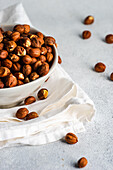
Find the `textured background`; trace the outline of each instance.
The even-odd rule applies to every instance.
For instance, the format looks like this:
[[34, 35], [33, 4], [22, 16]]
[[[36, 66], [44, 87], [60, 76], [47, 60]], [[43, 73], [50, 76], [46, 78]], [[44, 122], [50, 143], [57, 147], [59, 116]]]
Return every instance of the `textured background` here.
[[[54, 170], [66, 170], [75, 169], [75, 163], [80, 157], [84, 156], [89, 160], [88, 166], [83, 169], [90, 170], [113, 170], [113, 82], [110, 81], [109, 78], [110, 73], [113, 72], [113, 45], [105, 44], [104, 39], [105, 35], [109, 33], [113, 33], [113, 0], [51, 0], [23, 0], [22, 2], [29, 17], [33, 24], [40, 30], [44, 32], [49, 35], [53, 35], [57, 40], [59, 47], [59, 53], [63, 60], [62, 66], [69, 74], [88, 94], [94, 102], [97, 110], [96, 115], [92, 122], [86, 126], [86, 132], [81, 134], [77, 134], [79, 141], [76, 145], [69, 145], [60, 141], [53, 143], [41, 146], [25, 146], [19, 147], [7, 148], [0, 150], [0, 170]], [[106, 64], [107, 68], [105, 73], [97, 73], [93, 71], [93, 67], [97, 61], [101, 61]], [[88, 15], [94, 15], [95, 19], [95, 23], [93, 25], [87, 26], [82, 23], [84, 18]], [[20, 2], [20, 0], [0, 0], [0, 9], [4, 8], [15, 3]], [[83, 30], [88, 29], [92, 31], [92, 37], [88, 40], [82, 40], [80, 36]]]

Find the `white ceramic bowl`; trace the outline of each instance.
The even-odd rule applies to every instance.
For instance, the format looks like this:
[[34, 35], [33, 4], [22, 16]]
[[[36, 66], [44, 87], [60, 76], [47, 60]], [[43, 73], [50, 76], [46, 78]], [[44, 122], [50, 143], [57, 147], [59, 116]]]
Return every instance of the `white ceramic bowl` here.
[[[53, 48], [54, 56], [54, 60], [52, 65], [48, 74], [36, 80], [26, 84], [10, 88], [6, 88], [0, 89], [0, 108], [7, 108], [15, 106], [22, 102], [24, 99], [30, 95], [34, 94], [32, 93], [34, 92], [40, 87], [51, 74], [54, 70], [58, 62], [58, 53], [56, 48], [54, 44]], [[0, 26], [4, 29], [3, 30], [7, 31], [8, 30], [12, 30], [15, 24], [13, 25], [2, 25]], [[35, 29], [37, 28], [31, 27], [31, 31], [29, 32], [35, 32], [40, 30]]]

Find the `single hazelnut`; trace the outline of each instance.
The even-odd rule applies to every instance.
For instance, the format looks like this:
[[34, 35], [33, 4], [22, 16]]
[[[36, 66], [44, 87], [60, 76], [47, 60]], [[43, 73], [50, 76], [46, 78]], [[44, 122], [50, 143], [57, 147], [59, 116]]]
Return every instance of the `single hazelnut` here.
[[5, 83], [6, 87], [13, 87], [17, 85], [17, 79], [13, 74], [9, 74], [6, 78], [6, 79]]
[[29, 51], [29, 55], [34, 58], [35, 57], [39, 57], [40, 55], [40, 49], [38, 48], [31, 48]]
[[17, 85], [19, 86], [24, 84], [21, 80], [17, 80]]
[[20, 41], [21, 46], [26, 47], [26, 48], [31, 46], [31, 40], [27, 37], [23, 37], [25, 38], [21, 38]]
[[4, 84], [2, 80], [0, 78], [0, 88], [4, 88]]
[[38, 37], [33, 37], [31, 40], [31, 45], [32, 47], [36, 47], [41, 48], [41, 47], [44, 43], [44, 40]]
[[47, 51], [46, 47], [41, 47], [40, 51], [41, 49], [41, 53], [40, 54], [42, 55], [46, 55]]
[[32, 69], [30, 65], [24, 65], [22, 71], [23, 69], [23, 74], [26, 76], [30, 75], [32, 71]]
[[89, 25], [93, 23], [94, 21], [94, 17], [92, 16], [87, 16], [84, 21], [84, 24]]
[[4, 46], [4, 44], [2, 43], [0, 43], [0, 51], [3, 50]]
[[55, 39], [52, 37], [49, 36], [45, 37], [45, 44], [48, 45], [54, 45], [55, 43]]
[[70, 144], [74, 144], [78, 142], [78, 139], [76, 135], [72, 133], [67, 133], [67, 135], [65, 137], [66, 142]]
[[24, 80], [24, 76], [23, 73], [19, 72], [17, 72], [13, 75], [19, 80]]
[[17, 110], [16, 117], [19, 119], [24, 119], [27, 115], [29, 112], [30, 111], [26, 108], [19, 108], [21, 109]]
[[81, 168], [85, 167], [86, 166], [88, 162], [86, 158], [85, 157], [81, 157], [83, 158], [79, 159], [78, 163], [78, 167]]
[[35, 118], [39, 117], [39, 115], [35, 112], [31, 112], [26, 116], [26, 120], [34, 119]]
[[17, 44], [13, 41], [7, 41], [5, 45], [6, 50], [9, 52], [11, 52], [16, 48]]
[[21, 65], [20, 64], [16, 62], [17, 63], [13, 63], [12, 68], [13, 71], [15, 72], [19, 72], [21, 68]]
[[6, 67], [0, 67], [0, 77], [5, 77], [9, 75], [10, 74], [10, 70]]
[[50, 62], [53, 60], [53, 54], [51, 53], [47, 53], [47, 61]]
[[31, 65], [37, 62], [37, 59], [36, 58], [32, 58]]
[[10, 38], [14, 41], [18, 41], [20, 38], [20, 33], [18, 32], [13, 32], [10, 37], [12, 37]]
[[27, 105], [34, 103], [36, 100], [34, 96], [30, 96], [26, 98], [24, 102], [26, 106]]
[[52, 47], [48, 46], [46, 46], [47, 52], [50, 53], [48, 52], [52, 53]]
[[33, 64], [33, 70], [36, 71], [42, 64], [43, 63], [39, 60], [37, 61]]
[[96, 64], [94, 68], [96, 72], [104, 72], [106, 68], [105, 64], [104, 64], [100, 62]]
[[19, 56], [25, 56], [26, 54], [26, 49], [25, 51], [24, 47], [20, 46], [17, 46], [15, 50], [15, 53]]
[[38, 37], [43, 39], [44, 37], [44, 36], [41, 32], [37, 32], [36, 34]]
[[83, 39], [89, 39], [91, 36], [91, 32], [87, 30], [83, 31], [82, 35]]
[[26, 24], [22, 25], [24, 26], [24, 33], [26, 34], [30, 32], [30, 26]]
[[10, 38], [10, 37], [12, 33], [12, 31], [6, 31], [3, 33], [4, 39], [5, 37]]
[[113, 34], [110, 34], [106, 36], [105, 39], [106, 43], [111, 44], [113, 43]]
[[39, 75], [35, 72], [32, 72], [30, 75], [30, 80], [33, 81], [37, 79], [38, 77], [39, 79]]
[[113, 81], [113, 73], [111, 73], [110, 78], [111, 81]]
[[1, 50], [0, 53], [0, 59], [4, 59], [7, 58], [8, 54], [9, 53], [5, 50]]
[[46, 76], [44, 75], [48, 74], [49, 70], [49, 64], [47, 62], [43, 62], [41, 66], [38, 68], [38, 72], [40, 76]]
[[28, 77], [27, 76], [24, 80], [24, 83], [29, 83], [30, 81]]
[[58, 56], [58, 63], [61, 64], [62, 62], [62, 60], [60, 56]]
[[0, 42], [4, 41], [3, 40], [3, 35], [4, 34], [0, 33]]
[[38, 98], [41, 100], [46, 99], [48, 95], [48, 90], [44, 88], [42, 88], [38, 93]]
[[13, 62], [18, 62], [20, 60], [19, 56], [15, 55], [17, 54], [10, 53], [9, 56], [10, 60]]
[[25, 55], [22, 59], [23, 63], [26, 64], [30, 64], [32, 62], [32, 58], [28, 55]]
[[24, 33], [24, 26], [19, 24], [20, 25], [15, 25], [13, 30], [19, 32], [20, 34]]
[[12, 61], [8, 60], [10, 59], [6, 59], [2, 61], [2, 65], [5, 67], [9, 68], [9, 70], [12, 66]]
[[38, 58], [38, 61], [39, 59], [42, 63], [46, 61], [46, 57], [44, 55], [40, 55]]

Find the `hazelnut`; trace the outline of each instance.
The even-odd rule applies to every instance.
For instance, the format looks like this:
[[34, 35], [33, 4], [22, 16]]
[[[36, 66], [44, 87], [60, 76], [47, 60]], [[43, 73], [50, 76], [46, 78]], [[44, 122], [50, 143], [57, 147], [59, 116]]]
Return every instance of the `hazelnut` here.
[[104, 72], [106, 68], [105, 64], [102, 63], [100, 62], [96, 64], [94, 69], [95, 69], [96, 72]]
[[30, 65], [24, 65], [22, 71], [23, 69], [23, 74], [26, 76], [30, 75], [32, 70], [32, 69]]
[[38, 68], [38, 72], [40, 76], [45, 76], [49, 71], [49, 64], [47, 62], [43, 62], [41, 66]]
[[35, 57], [39, 57], [40, 55], [40, 49], [38, 48], [31, 48], [29, 51], [29, 55], [34, 58]]
[[38, 61], [33, 64], [33, 70], [36, 71], [42, 64], [42, 62], [40, 60]]
[[17, 78], [12, 74], [11, 74], [7, 76], [6, 79], [5, 83], [6, 87], [13, 87], [17, 85]]
[[21, 108], [17, 111], [16, 116], [18, 119], [24, 119], [27, 115], [29, 112], [27, 108]]
[[36, 34], [39, 38], [43, 39], [44, 37], [44, 36], [41, 32], [37, 32]]
[[2, 43], [0, 43], [0, 51], [3, 50], [4, 44]]
[[4, 88], [4, 84], [2, 80], [0, 78], [0, 88]]
[[22, 25], [24, 26], [24, 33], [26, 34], [30, 32], [30, 26], [26, 24]]
[[19, 80], [24, 80], [24, 76], [23, 73], [19, 72], [17, 72], [13, 75]]
[[0, 42], [4, 41], [3, 40], [3, 35], [4, 34], [0, 33]]
[[37, 59], [36, 58], [32, 58], [31, 64], [33, 64], [37, 62]]
[[35, 118], [39, 117], [39, 115], [35, 112], [31, 112], [26, 116], [26, 120], [34, 119]]
[[18, 85], [23, 85], [24, 84], [21, 80], [17, 80], [17, 85], [20, 86]]
[[31, 39], [36, 37], [37, 39], [38, 37], [38, 36], [34, 34], [30, 34], [29, 37]]
[[93, 23], [94, 21], [94, 17], [92, 16], [87, 16], [84, 21], [84, 24], [89, 25]]
[[12, 61], [8, 60], [10, 59], [6, 59], [2, 61], [2, 65], [10, 69], [12, 66]]
[[10, 38], [10, 37], [12, 33], [12, 31], [7, 31], [3, 33], [4, 37]]
[[2, 33], [3, 35], [4, 31], [1, 27], [0, 29], [0, 33]]
[[46, 46], [47, 52], [50, 53], [48, 52], [52, 53], [52, 47], [48, 46]]
[[41, 48], [41, 47], [44, 43], [44, 40], [38, 37], [33, 37], [31, 40], [31, 45], [32, 47], [36, 47]]
[[24, 102], [26, 106], [27, 105], [34, 103], [36, 100], [34, 96], [30, 96], [26, 98]]
[[30, 81], [28, 77], [27, 76], [24, 80], [24, 83], [29, 83]]
[[30, 64], [32, 62], [32, 58], [28, 55], [25, 55], [22, 59], [23, 63], [26, 64]]
[[10, 74], [10, 70], [6, 67], [0, 67], [0, 77], [5, 77], [9, 75]]
[[41, 53], [40, 54], [42, 55], [46, 55], [47, 51], [46, 47], [41, 47], [40, 51], [41, 49]]
[[81, 168], [85, 167], [86, 166], [88, 162], [86, 158], [85, 157], [81, 157], [83, 158], [79, 159], [78, 163], [78, 167]]
[[15, 54], [10, 53], [9, 56], [10, 60], [13, 62], [18, 62], [20, 58], [18, 58], [20, 57]]
[[20, 33], [18, 32], [13, 32], [11, 35], [11, 39], [14, 41], [18, 41], [20, 38]]
[[58, 56], [58, 63], [61, 64], [62, 62], [62, 60], [60, 56]]
[[47, 53], [47, 61], [50, 62], [53, 60], [53, 54], [51, 53]]
[[54, 45], [55, 43], [55, 39], [52, 37], [49, 36], [45, 37], [45, 44], [48, 45]]
[[17, 63], [13, 63], [12, 68], [13, 71], [15, 72], [19, 72], [21, 68], [21, 65], [20, 64], [16, 62]]
[[111, 81], [113, 81], [113, 73], [111, 73], [110, 78]]
[[46, 61], [46, 57], [44, 55], [40, 55], [38, 58], [38, 60], [42, 61], [40, 62], [45, 62]]
[[26, 54], [26, 49], [25, 51], [24, 47], [20, 46], [17, 46], [15, 50], [16, 54], [19, 56], [25, 56]]
[[20, 44], [24, 47], [30, 47], [31, 45], [31, 40], [27, 37], [22, 38], [20, 40]]
[[9, 53], [5, 50], [1, 50], [0, 53], [0, 59], [4, 59], [7, 58], [8, 54]]
[[44, 88], [42, 88], [38, 93], [38, 98], [41, 100], [46, 99], [48, 95], [48, 90]]
[[19, 32], [20, 34], [24, 33], [24, 26], [19, 24], [20, 25], [15, 25], [13, 30]]
[[6, 50], [9, 52], [11, 52], [16, 48], [17, 44], [13, 41], [7, 41], [5, 45]]
[[35, 72], [32, 72], [30, 75], [30, 80], [33, 81], [37, 79], [38, 77], [39, 79], [39, 75]]
[[113, 43], [113, 35], [111, 34], [110, 34], [106, 36], [105, 39], [106, 43], [111, 44]]
[[78, 142], [78, 139], [76, 135], [72, 133], [67, 133], [67, 135], [65, 137], [66, 142], [70, 144], [74, 144]]
[[82, 35], [83, 39], [89, 39], [91, 36], [91, 32], [87, 30], [83, 31]]

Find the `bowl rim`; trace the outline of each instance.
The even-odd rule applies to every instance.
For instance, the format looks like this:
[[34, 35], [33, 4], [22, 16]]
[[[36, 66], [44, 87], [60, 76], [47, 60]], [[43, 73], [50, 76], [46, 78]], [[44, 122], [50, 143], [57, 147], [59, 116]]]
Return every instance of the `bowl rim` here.
[[[28, 83], [18, 86], [11, 87], [5, 88], [1, 88], [0, 91], [5, 91], [3, 90], [8, 91], [15, 89], [22, 88], [22, 87], [26, 87], [33, 84], [37, 82], [38, 84], [38, 81], [42, 80], [49, 76], [54, 70], [58, 62], [58, 53], [57, 49], [55, 45], [53, 45], [54, 50], [55, 54], [54, 60], [52, 65], [49, 71], [45, 76], [41, 77], [38, 78], [40, 79], [37, 79]], [[1, 25], [0, 23], [0, 27], [7, 27], [5, 26], [9, 27], [7, 26], [12, 27], [16, 25], [20, 23], [10, 24], [6, 24], [2, 23]], [[39, 31], [37, 28], [31, 25], [30, 24], [31, 31]]]

